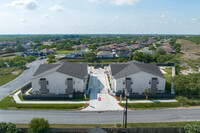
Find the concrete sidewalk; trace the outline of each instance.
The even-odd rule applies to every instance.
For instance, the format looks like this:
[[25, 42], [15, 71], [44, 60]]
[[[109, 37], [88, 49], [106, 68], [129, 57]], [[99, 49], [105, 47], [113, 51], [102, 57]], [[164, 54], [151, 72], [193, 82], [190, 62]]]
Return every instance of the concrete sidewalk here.
[[[94, 69], [93, 71], [93, 75], [91, 77], [92, 82], [89, 85], [90, 89], [91, 89], [89, 105], [88, 107], [82, 110], [83, 111], [119, 111], [125, 109], [120, 106], [119, 105], [117, 100], [113, 97], [108, 94], [108, 88], [110, 87], [108, 81], [107, 76], [104, 72], [104, 69], [100, 69], [102, 68], [98, 69]], [[100, 96], [100, 101], [99, 99]]]

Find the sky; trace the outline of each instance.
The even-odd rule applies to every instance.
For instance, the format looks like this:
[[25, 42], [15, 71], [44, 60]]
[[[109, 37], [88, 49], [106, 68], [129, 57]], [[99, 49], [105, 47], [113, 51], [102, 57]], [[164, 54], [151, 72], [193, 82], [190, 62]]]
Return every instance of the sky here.
[[200, 0], [0, 0], [0, 34], [200, 34]]

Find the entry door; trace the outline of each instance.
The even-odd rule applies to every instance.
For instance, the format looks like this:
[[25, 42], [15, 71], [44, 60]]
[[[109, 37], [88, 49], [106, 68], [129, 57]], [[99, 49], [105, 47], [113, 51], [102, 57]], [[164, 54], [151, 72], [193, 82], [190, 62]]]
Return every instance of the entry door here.
[[152, 78], [151, 85], [151, 94], [156, 94], [157, 90], [157, 80], [158, 82], [157, 78]]
[[40, 83], [41, 87], [40, 92], [42, 94], [47, 94], [48, 92], [47, 86], [47, 82], [45, 78], [41, 78], [43, 79], [40, 79]]
[[72, 78], [68, 78], [67, 81], [67, 93], [69, 94], [73, 94], [73, 79]]
[[130, 94], [132, 92], [131, 83], [131, 78], [126, 78], [126, 88]]

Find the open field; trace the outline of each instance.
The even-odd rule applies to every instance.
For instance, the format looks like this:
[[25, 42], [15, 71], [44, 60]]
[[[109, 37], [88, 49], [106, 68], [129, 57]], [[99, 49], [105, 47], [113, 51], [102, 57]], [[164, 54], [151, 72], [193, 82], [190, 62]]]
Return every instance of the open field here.
[[[151, 128], [168, 127], [183, 127], [188, 124], [196, 124], [200, 125], [200, 122], [188, 121], [190, 122], [167, 122], [151, 123], [128, 123], [127, 127], [130, 128]], [[116, 124], [50, 124], [50, 128], [94, 128], [98, 126], [98, 127], [103, 128], [121, 128], [122, 126], [121, 122]], [[17, 124], [16, 123], [17, 127], [22, 128], [28, 128], [28, 124]]]
[[0, 71], [0, 86], [5, 84], [11, 81], [12, 80], [13, 80], [17, 77], [22, 73], [22, 70], [17, 68], [18, 67], [10, 67], [8, 68], [1, 68]]
[[16, 104], [12, 96], [8, 96], [6, 97], [0, 101], [0, 107], [1, 109], [14, 110], [58, 110], [73, 111], [79, 109], [88, 105], [89, 104]]
[[196, 59], [200, 58], [200, 46], [193, 43], [187, 40], [182, 39], [178, 39], [177, 42], [178, 43], [182, 44], [181, 48], [181, 52], [185, 53], [184, 54], [182, 57], [183, 59], [194, 60], [198, 60]]

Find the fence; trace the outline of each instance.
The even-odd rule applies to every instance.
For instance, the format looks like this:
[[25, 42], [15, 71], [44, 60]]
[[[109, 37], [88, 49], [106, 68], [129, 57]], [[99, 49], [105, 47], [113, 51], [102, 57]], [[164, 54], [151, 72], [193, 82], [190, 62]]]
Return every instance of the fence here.
[[[26, 100], [62, 100], [73, 99], [69, 96], [71, 95], [66, 94], [62, 95], [49, 95], [51, 94], [43, 95], [39, 95], [36, 94], [32, 95], [22, 95], [23, 99]], [[73, 98], [82, 97], [84, 98], [84, 94], [83, 93], [79, 93], [77, 94], [73, 94]]]
[[[150, 94], [148, 98], [153, 99], [162, 99], [171, 98], [169, 99], [174, 98], [175, 98], [176, 95], [174, 94]], [[128, 98], [131, 99], [145, 99], [146, 98], [145, 94], [129, 94]], [[116, 97], [117, 95], [119, 98], [120, 94], [122, 94], [122, 96], [126, 96], [124, 95], [126, 94], [120, 93], [116, 93]]]
[[32, 86], [31, 82], [27, 83], [25, 86], [24, 85], [21, 89], [22, 94], [23, 94], [31, 88]]
[[[103, 128], [103, 130], [104, 130], [108, 133], [185, 133], [183, 128], [179, 127], [181, 128], [176, 127], [178, 128], [130, 128], [126, 129], [118, 128]], [[92, 129], [90, 128], [51, 128], [50, 131], [50, 133], [75, 133], [73, 132], [78, 133], [87, 133]], [[28, 133], [27, 128], [21, 128], [21, 133]]]

